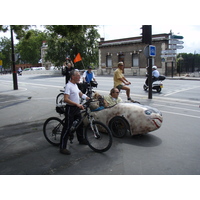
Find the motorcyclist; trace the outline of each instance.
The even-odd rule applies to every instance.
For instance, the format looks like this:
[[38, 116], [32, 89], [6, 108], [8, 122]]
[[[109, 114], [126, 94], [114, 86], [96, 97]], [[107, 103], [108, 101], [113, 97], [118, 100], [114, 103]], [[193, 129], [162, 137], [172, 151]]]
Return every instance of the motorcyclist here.
[[[157, 79], [158, 81], [158, 78], [160, 75], [159, 71], [157, 70], [157, 66], [153, 66], [152, 69], [152, 82], [156, 81]], [[146, 86], [148, 86], [148, 75], [147, 78], [145, 82]], [[148, 70], [148, 67], [147, 68]]]

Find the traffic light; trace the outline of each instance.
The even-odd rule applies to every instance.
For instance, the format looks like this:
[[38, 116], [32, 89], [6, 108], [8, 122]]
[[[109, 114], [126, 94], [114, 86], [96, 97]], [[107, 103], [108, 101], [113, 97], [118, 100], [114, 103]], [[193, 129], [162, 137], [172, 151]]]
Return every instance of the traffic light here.
[[151, 44], [152, 33], [151, 29], [151, 25], [143, 25], [142, 28], [142, 42], [146, 44]]

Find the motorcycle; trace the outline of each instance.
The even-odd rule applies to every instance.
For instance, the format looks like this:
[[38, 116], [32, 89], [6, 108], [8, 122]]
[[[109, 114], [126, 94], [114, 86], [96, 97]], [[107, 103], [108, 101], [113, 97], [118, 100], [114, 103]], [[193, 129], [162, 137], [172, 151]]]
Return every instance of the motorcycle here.
[[[156, 90], [159, 94], [160, 93], [163, 87], [163, 85], [162, 81], [165, 80], [166, 77], [161, 75], [162, 76], [160, 76], [157, 78], [153, 77], [152, 80], [152, 90]], [[147, 91], [149, 87], [146, 85], [146, 80], [144, 86], [143, 84], [143, 88], [146, 92]], [[148, 75], [146, 75], [147, 77], [148, 80]]]

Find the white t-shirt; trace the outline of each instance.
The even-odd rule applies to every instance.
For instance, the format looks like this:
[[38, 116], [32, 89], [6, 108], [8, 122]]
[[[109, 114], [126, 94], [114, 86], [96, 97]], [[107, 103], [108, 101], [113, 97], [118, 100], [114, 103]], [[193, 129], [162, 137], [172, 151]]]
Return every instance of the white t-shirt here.
[[78, 104], [79, 104], [80, 100], [79, 97], [79, 93], [81, 92], [78, 88], [77, 84], [73, 84], [70, 80], [66, 85], [65, 87], [65, 91], [64, 94], [68, 94], [69, 95], [69, 99], [74, 102]]

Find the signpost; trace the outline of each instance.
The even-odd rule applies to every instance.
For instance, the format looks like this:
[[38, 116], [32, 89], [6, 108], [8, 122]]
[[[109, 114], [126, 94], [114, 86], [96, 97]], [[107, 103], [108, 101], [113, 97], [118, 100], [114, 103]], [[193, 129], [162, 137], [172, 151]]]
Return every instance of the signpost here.
[[182, 49], [185, 47], [181, 44], [185, 43], [183, 41], [179, 41], [184, 38], [183, 36], [175, 35], [171, 34], [173, 33], [171, 31], [169, 38], [169, 40], [168, 49], [164, 50], [161, 51], [161, 54], [162, 62], [167, 62], [165, 61], [166, 59], [169, 63], [169, 59], [168, 61], [167, 58], [172, 58], [172, 77], [173, 77], [174, 59], [176, 56], [176, 50], [178, 49]]
[[171, 39], [170, 44], [183, 44], [185, 42], [177, 40], [176, 40], [172, 40]]
[[161, 55], [161, 58], [165, 58], [176, 57], [175, 53], [174, 55], [169, 55], [171, 54], [167, 55]]
[[176, 50], [163, 50], [162, 49], [161, 54], [176, 54]]

